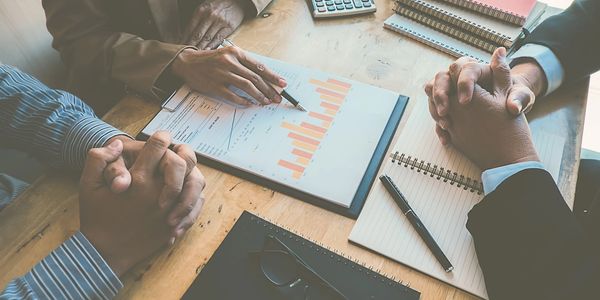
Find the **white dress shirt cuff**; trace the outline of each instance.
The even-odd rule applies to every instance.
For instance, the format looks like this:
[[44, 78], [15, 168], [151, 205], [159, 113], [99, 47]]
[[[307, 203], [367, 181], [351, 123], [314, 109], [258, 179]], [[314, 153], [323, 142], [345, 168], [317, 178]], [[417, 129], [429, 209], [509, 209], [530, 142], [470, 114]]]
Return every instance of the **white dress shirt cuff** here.
[[542, 69], [546, 76], [547, 82], [547, 88], [544, 94], [546, 96], [559, 88], [563, 81], [564, 77], [564, 69], [556, 56], [548, 47], [536, 44], [525, 44], [510, 57], [511, 60], [510, 65], [511, 67], [519, 63], [521, 59], [528, 58], [535, 60]]
[[513, 175], [517, 173], [526, 169], [545, 169], [542, 163], [535, 161], [529, 161], [525, 162], [517, 163], [486, 170], [482, 174], [482, 182], [485, 196], [492, 192], [503, 182], [508, 178]]

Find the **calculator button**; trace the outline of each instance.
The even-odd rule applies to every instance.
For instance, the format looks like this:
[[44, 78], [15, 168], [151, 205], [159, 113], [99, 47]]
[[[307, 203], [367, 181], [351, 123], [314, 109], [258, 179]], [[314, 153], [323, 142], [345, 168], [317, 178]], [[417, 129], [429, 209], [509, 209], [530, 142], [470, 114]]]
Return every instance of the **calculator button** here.
[[335, 11], [335, 7], [333, 6], [327, 6], [327, 10], [330, 11]]
[[315, 2], [323, 2], [323, 0], [315, 0]]
[[320, 2], [317, 2], [316, 5], [318, 7], [324, 7], [325, 6], [324, 3]]
[[362, 3], [361, 0], [354, 0], [354, 5], [356, 8], [360, 8], [362, 7]]
[[352, 4], [346, 4], [345, 7], [347, 9], [353, 9], [354, 8]]
[[334, 1], [327, 1], [324, 3], [328, 6], [335, 4], [332, 2]]
[[364, 5], [362, 6], [367, 7], [371, 7], [371, 3], [370, 2], [366, 2], [362, 4]]
[[319, 7], [318, 9], [317, 7], [318, 12], [323, 13], [327, 10], [323, 7]]
[[336, 0], [333, 2], [337, 5], [341, 5], [342, 4], [342, 0]]
[[352, 0], [343, 0], [343, 3], [346, 4], [351, 4], [352, 2]]

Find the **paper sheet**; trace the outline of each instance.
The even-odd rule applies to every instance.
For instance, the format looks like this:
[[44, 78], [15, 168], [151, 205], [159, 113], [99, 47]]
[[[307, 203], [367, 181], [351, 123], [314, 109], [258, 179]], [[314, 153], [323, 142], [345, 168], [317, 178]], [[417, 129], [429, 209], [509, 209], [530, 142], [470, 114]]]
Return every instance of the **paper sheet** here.
[[399, 95], [393, 92], [325, 73], [296, 66], [264, 57], [256, 56], [260, 61], [284, 77], [288, 83], [287, 92], [301, 102], [308, 112], [299, 111], [286, 101], [262, 107], [255, 105], [245, 108], [193, 92], [187, 86], [179, 90], [144, 130], [147, 135], [161, 129], [171, 131], [176, 142], [190, 144], [199, 154], [327, 200], [345, 207], [349, 207], [397, 101]]

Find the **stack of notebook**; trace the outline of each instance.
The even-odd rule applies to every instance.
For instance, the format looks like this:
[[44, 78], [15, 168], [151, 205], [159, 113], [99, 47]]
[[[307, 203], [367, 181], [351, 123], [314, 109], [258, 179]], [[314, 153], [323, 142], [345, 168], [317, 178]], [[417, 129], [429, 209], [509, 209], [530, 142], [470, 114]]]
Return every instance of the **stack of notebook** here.
[[498, 47], [512, 48], [542, 21], [548, 17], [561, 11], [533, 0], [396, 0], [395, 14], [385, 21], [384, 27], [396, 31], [456, 57], [469, 56], [483, 62], [488, 62], [491, 53]]

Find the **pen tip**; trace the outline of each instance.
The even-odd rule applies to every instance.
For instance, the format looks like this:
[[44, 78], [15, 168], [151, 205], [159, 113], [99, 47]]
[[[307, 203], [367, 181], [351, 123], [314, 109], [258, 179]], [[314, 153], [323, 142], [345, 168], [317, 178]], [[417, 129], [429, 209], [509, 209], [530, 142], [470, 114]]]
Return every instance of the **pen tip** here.
[[308, 112], [307, 111], [301, 104], [297, 104], [297, 105], [296, 107], [300, 110], [304, 112]]

